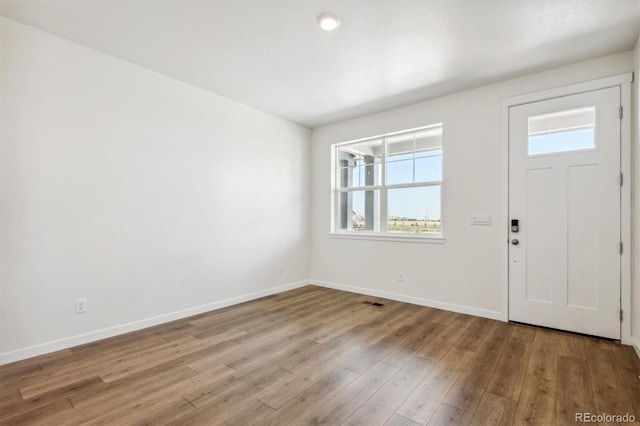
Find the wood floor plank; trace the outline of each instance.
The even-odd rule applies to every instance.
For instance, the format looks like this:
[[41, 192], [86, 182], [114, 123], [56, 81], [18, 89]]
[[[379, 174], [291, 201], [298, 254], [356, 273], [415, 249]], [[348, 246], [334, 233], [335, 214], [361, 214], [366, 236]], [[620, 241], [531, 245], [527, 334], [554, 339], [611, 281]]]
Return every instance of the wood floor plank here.
[[295, 374], [298, 374], [306, 370], [323, 365], [327, 363], [332, 363], [337, 361], [341, 363], [348, 363], [356, 355], [360, 353], [370, 345], [360, 338], [360, 334], [356, 327], [326, 342], [310, 348], [297, 356], [286, 361], [281, 364], [283, 368]]
[[36, 408], [5, 419], [1, 422], [4, 425], [18, 426], [23, 425], [42, 425], [51, 424], [50, 419], [53, 414], [65, 413], [73, 411], [73, 407], [67, 399], [60, 399]]
[[363, 374], [375, 365], [387, 355], [393, 348], [398, 346], [410, 335], [414, 328], [405, 324], [366, 349], [347, 363], [345, 367], [353, 371]]
[[64, 392], [65, 389], [82, 386], [89, 382], [93, 383], [93, 382], [102, 380], [97, 374], [92, 375], [88, 375], [84, 372], [80, 372], [76, 373], [72, 372], [67, 374], [48, 377], [42, 381], [20, 388], [20, 392], [24, 400], [25, 399], [30, 399], [42, 395], [46, 395], [53, 392]]
[[374, 320], [366, 323], [369, 327], [379, 329], [380, 332], [386, 334], [389, 330], [393, 330], [412, 320], [415, 316], [419, 314], [419, 308], [415, 305], [410, 305], [384, 300], [378, 300], [378, 303], [383, 303], [386, 305], [382, 307], [373, 307], [376, 311], [380, 313]]
[[384, 362], [399, 368], [403, 367], [413, 356], [436, 336], [444, 330], [446, 326], [436, 322], [427, 321], [422, 324], [414, 326], [414, 331], [405, 339], [394, 345], [389, 349], [387, 355], [383, 358]]
[[[271, 408], [257, 400], [251, 400], [242, 405], [242, 409], [231, 411], [225, 419], [221, 419], [216, 424], [223, 426], [254, 425], [258, 423], [261, 420], [269, 416], [273, 411]], [[211, 423], [207, 420], [203, 425], [210, 425]], [[185, 423], [179, 423], [182, 425]]]
[[43, 355], [40, 357], [38, 357], [38, 363], [43, 370], [51, 369], [59, 365], [63, 365], [69, 363], [71, 363], [77, 360], [76, 354], [70, 349], [63, 349], [52, 353]]
[[594, 413], [595, 409], [593, 401], [592, 390], [588, 370], [587, 361], [578, 357], [559, 355], [558, 360], [557, 390], [556, 399], [556, 407], [555, 414], [557, 423], [562, 425], [575, 423], [575, 413]]
[[105, 384], [99, 377], [92, 377], [82, 381], [72, 383], [37, 396], [25, 399], [19, 398], [3, 398], [0, 402], [0, 424], [5, 419], [37, 409], [76, 394], [77, 393], [89, 394], [97, 389], [101, 389]]
[[556, 382], [556, 379], [552, 380], [539, 376], [531, 374], [527, 374], [524, 381], [521, 395], [517, 407], [515, 417], [515, 423], [523, 425], [550, 425], [555, 424]]
[[557, 364], [559, 341], [559, 333], [545, 330], [537, 330], [533, 342], [527, 368], [527, 373], [535, 375], [551, 380], [555, 380], [557, 372]]
[[494, 321], [492, 327], [487, 334], [475, 352], [477, 358], [490, 359], [498, 359], [505, 347], [510, 335], [513, 326], [510, 324], [502, 322]]
[[385, 363], [378, 363], [365, 374], [361, 376], [350, 385], [339, 392], [323, 405], [317, 409], [298, 424], [315, 425], [333, 425], [340, 424], [345, 420], [393, 376], [400, 370]]
[[618, 368], [616, 359], [612, 350], [613, 344], [594, 340], [589, 340], [585, 342], [587, 349], [587, 362], [593, 394], [594, 402], [596, 409], [608, 413], [630, 413], [638, 417], [636, 410], [638, 407], [637, 401], [633, 401], [631, 395], [626, 388], [623, 376]]
[[267, 345], [261, 346], [252, 351], [245, 351], [237, 357], [230, 354], [223, 358], [226, 364], [239, 371], [247, 369], [259, 364], [263, 364], [267, 362], [264, 358], [264, 353], [269, 353], [271, 360], [268, 362], [276, 362], [283, 357], [292, 357], [306, 349], [310, 350], [320, 344], [311, 340], [308, 340], [304, 337], [305, 333], [298, 335], [294, 335], [284, 339], [275, 339]]
[[161, 424], [165, 424], [180, 418], [196, 410], [196, 407], [184, 399], [180, 398], [166, 405], [156, 409], [142, 416], [137, 420], [131, 422], [131, 425], [140, 426], [155, 426]]
[[257, 317], [266, 315], [265, 309], [262, 309], [260, 304], [253, 304], [247, 303], [228, 307], [212, 312], [207, 315], [201, 315], [189, 321], [192, 325], [203, 328], [212, 328], [222, 324], [233, 325], [237, 321], [244, 319]]
[[[282, 307], [299, 306], [307, 305], [311, 302], [317, 300], [322, 300], [323, 298], [335, 296], [335, 292], [329, 289], [310, 286], [311, 290], [297, 294], [296, 294], [289, 291], [277, 294], [274, 298], [267, 300], [260, 304], [260, 307], [267, 310], [274, 310]], [[343, 296], [348, 297], [346, 291]]]
[[303, 324], [316, 324], [320, 320], [324, 318], [329, 318], [339, 313], [343, 313], [350, 308], [363, 308], [363, 304], [352, 297], [340, 297], [337, 295], [325, 296], [318, 302], [307, 306], [303, 309], [286, 309], [286, 320], [289, 321], [299, 322]]
[[149, 353], [138, 359], [128, 359], [124, 361], [116, 366], [111, 366], [103, 370], [98, 371], [100, 378], [107, 383], [109, 383], [130, 375], [144, 370], [156, 365], [162, 364], [199, 349], [205, 348], [208, 344], [199, 339], [197, 339], [192, 336], [188, 336], [168, 343], [164, 346], [155, 349]]
[[384, 426], [423, 426], [411, 420], [403, 417], [397, 414], [393, 414], [385, 424], [384, 422]]
[[199, 408], [209, 405], [221, 399], [226, 403], [235, 402], [242, 398], [246, 398], [248, 394], [255, 397], [270, 387], [276, 387], [290, 380], [294, 377], [291, 373], [277, 366], [268, 367], [249, 372], [232, 374], [225, 378], [216, 378], [212, 381], [200, 387], [195, 387], [184, 394], [184, 398]]
[[473, 412], [465, 411], [447, 404], [443, 403], [438, 408], [434, 415], [426, 426], [462, 426], [469, 425], [473, 418]]
[[493, 376], [498, 363], [499, 357], [485, 359], [476, 357], [474, 353], [474, 358], [469, 362], [465, 368], [444, 398], [444, 402], [459, 409], [474, 413], [477, 409], [487, 387]]
[[213, 380], [217, 380], [222, 377], [232, 375], [235, 371], [225, 366], [221, 366], [217, 369], [206, 373], [199, 374], [161, 389], [140, 396], [133, 400], [121, 401], [120, 403], [111, 405], [110, 409], [99, 416], [94, 416], [90, 410], [82, 410], [88, 416], [84, 418], [93, 425], [129, 424], [142, 418], [157, 409], [165, 406], [167, 401], [174, 401], [182, 397], [185, 393], [194, 388], [202, 386], [208, 386]]
[[242, 338], [248, 335], [247, 331], [235, 329], [229, 329], [231, 330], [226, 330], [218, 334], [208, 337], [201, 339], [206, 341], [210, 345], [215, 345], [219, 343], [226, 342], [232, 340]]
[[138, 335], [135, 331], [127, 334], [106, 339], [71, 348], [76, 361], [71, 360], [70, 365], [70, 369], [77, 365], [79, 361], [86, 361], [92, 363], [101, 363], [113, 358], [120, 357], [132, 352], [140, 352], [142, 349], [167, 343], [167, 340], [157, 336]]
[[352, 308], [337, 315], [332, 315], [327, 321], [321, 321], [322, 327], [317, 331], [311, 334], [309, 338], [319, 343], [323, 343], [343, 333], [350, 329], [355, 325], [362, 324], [371, 320], [380, 314], [380, 313], [366, 305], [360, 303], [359, 306]]
[[162, 370], [156, 367], [141, 373], [134, 377], [130, 377], [109, 384], [105, 384], [102, 388], [91, 392], [81, 392], [69, 397], [70, 401], [76, 409], [96, 410], [112, 404], [116, 404], [120, 402], [137, 398], [142, 395], [150, 393], [169, 386], [172, 384], [186, 380], [196, 375], [196, 372], [186, 367]]
[[257, 399], [274, 409], [278, 409], [298, 395], [323, 378], [335, 374], [343, 368], [336, 363], [324, 365], [319, 368], [312, 368], [295, 375], [288, 380], [281, 383], [270, 386], [260, 393], [256, 395]]
[[560, 333], [559, 340], [559, 347], [558, 354], [567, 357], [573, 357], [581, 359], [586, 361], [586, 355], [584, 343], [585, 338], [580, 336], [568, 333]]
[[366, 426], [370, 425], [383, 424], [391, 417], [404, 401], [414, 390], [423, 379], [427, 376], [434, 366], [434, 362], [423, 358], [415, 357], [382, 386], [379, 390], [356, 410], [344, 423], [346, 425], [362, 425]]
[[298, 424], [315, 409], [323, 404], [332, 397], [333, 394], [346, 387], [358, 378], [359, 375], [347, 369], [341, 369], [310, 386], [277, 410], [256, 424], [259, 426], [271, 426], [287, 424]]
[[300, 327], [296, 325], [281, 328], [275, 327], [274, 329], [259, 336], [243, 336], [237, 339], [226, 341], [213, 346], [220, 349], [216, 351], [211, 351], [206, 356], [188, 364], [196, 371], [205, 372], [209, 365], [216, 366], [223, 363], [229, 363], [240, 360], [250, 354], [261, 353], [265, 353], [264, 348], [269, 346], [273, 347], [293, 334], [300, 331]]
[[620, 372], [629, 392], [631, 393], [632, 401], [638, 401], [638, 405], [640, 405], [640, 360], [631, 346], [617, 345], [612, 349]]
[[177, 425], [204, 424], [217, 424], [229, 422], [234, 418], [242, 415], [248, 410], [247, 416], [253, 418], [254, 422], [274, 411], [255, 397], [270, 386], [290, 380], [292, 376], [289, 372], [277, 367], [272, 367], [267, 370], [262, 370], [253, 374], [243, 376], [238, 380], [234, 381], [232, 386], [224, 384], [204, 387], [184, 397], [196, 406], [197, 410], [169, 423]]
[[[311, 424], [412, 425], [575, 424], [575, 412], [638, 414], [640, 362], [632, 348], [601, 340], [487, 319], [326, 288], [307, 286], [293, 290], [0, 367], [0, 424], [49, 424], [70, 426], [84, 424], [164, 424], [187, 425]], [[362, 301], [381, 302], [381, 308]]]
[[233, 370], [225, 366], [220, 366], [218, 369], [205, 373], [192, 376], [183, 380], [170, 383], [163, 387], [153, 386], [153, 389], [137, 389], [121, 396], [113, 396], [105, 399], [98, 405], [94, 403], [85, 405], [81, 408], [76, 407], [75, 413], [67, 413], [54, 419], [56, 424], [64, 424], [68, 426], [86, 424], [99, 425], [128, 424], [139, 420], [148, 414], [180, 398], [191, 389], [211, 382], [221, 376], [227, 376], [233, 374]]
[[512, 400], [517, 401], [519, 397], [526, 371], [532, 343], [530, 340], [511, 336], [498, 362], [499, 368], [496, 369], [492, 378], [488, 386], [487, 391], [499, 396], [503, 396]]
[[478, 350], [480, 345], [484, 338], [493, 326], [495, 321], [484, 318], [478, 318], [472, 323], [456, 342], [456, 346], [465, 350], [474, 352]]
[[537, 329], [531, 326], [516, 324], [512, 329], [511, 338], [522, 339], [528, 341], [533, 341], [536, 333]]
[[437, 364], [404, 402], [397, 411], [398, 414], [422, 424], [427, 424], [438, 408], [458, 377], [472, 358], [473, 353], [454, 346], [447, 353], [441, 361]]
[[279, 314], [261, 310], [253, 312], [249, 312], [244, 315], [234, 318], [230, 318], [225, 321], [208, 324], [202, 324], [198, 325], [198, 331], [194, 336], [199, 339], [205, 339], [220, 334], [229, 330], [240, 330], [245, 331], [255, 325], [260, 325], [273, 324], [279, 322], [281, 317]]
[[234, 401], [223, 400], [197, 409], [169, 422], [162, 422], [168, 426], [190, 426], [199, 425], [203, 426], [214, 425], [247, 425], [254, 424], [261, 419], [273, 412], [273, 410], [259, 401], [254, 399], [250, 399], [242, 402], [242, 407]]
[[232, 340], [228, 340], [208, 347], [189, 357], [182, 358], [181, 364], [186, 366], [199, 373], [207, 372], [210, 368], [214, 368], [223, 363], [222, 359], [231, 353], [237, 353], [241, 346]]
[[30, 403], [23, 399], [20, 393], [15, 389], [10, 387], [6, 387], [2, 396], [0, 400], [0, 421], [4, 418], [12, 416], [24, 411], [28, 411], [29, 409], [17, 408], [21, 406], [26, 406]]
[[471, 422], [471, 425], [478, 426], [485, 426], [489, 425], [496, 426], [506, 426], [514, 424], [514, 419], [517, 403], [511, 399], [499, 396], [486, 392], [483, 397], [478, 409]]
[[438, 309], [436, 313], [432, 319], [432, 321], [447, 326], [451, 325], [451, 323], [460, 317], [460, 314], [454, 312], [443, 310]]
[[22, 382], [27, 378], [39, 375], [43, 372], [39, 364], [39, 357], [30, 359], [0, 366], [0, 383], [7, 386]]
[[455, 319], [441, 332], [424, 346], [417, 354], [419, 356], [437, 362], [442, 358], [452, 345], [455, 345], [458, 340], [470, 326], [472, 322], [459, 319]]

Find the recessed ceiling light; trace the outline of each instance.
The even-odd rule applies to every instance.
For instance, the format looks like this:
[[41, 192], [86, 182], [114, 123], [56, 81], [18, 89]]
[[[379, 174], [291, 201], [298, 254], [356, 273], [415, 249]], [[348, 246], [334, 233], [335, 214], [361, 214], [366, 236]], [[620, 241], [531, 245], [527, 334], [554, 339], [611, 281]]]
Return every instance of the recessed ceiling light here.
[[326, 31], [331, 31], [337, 28], [340, 24], [340, 20], [337, 16], [330, 14], [323, 14], [318, 17], [318, 23], [321, 28]]

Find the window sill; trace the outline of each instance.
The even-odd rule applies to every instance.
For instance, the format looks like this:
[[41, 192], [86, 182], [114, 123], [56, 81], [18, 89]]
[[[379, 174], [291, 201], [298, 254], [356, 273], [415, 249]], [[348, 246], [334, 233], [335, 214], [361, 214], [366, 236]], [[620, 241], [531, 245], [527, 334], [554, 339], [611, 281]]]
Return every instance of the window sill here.
[[384, 241], [403, 242], [437, 244], [444, 244], [446, 240], [442, 235], [426, 236], [404, 235], [381, 234], [369, 233], [360, 233], [356, 234], [348, 233], [331, 233], [328, 235], [332, 238], [346, 239], [363, 240], [373, 240]]

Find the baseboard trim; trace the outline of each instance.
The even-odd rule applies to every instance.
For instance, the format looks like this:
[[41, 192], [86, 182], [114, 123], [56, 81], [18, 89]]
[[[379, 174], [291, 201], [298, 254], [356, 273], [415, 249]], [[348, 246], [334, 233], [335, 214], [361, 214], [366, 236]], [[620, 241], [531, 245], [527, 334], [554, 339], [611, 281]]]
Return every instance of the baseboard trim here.
[[309, 284], [340, 290], [393, 300], [403, 302], [440, 309], [481, 317], [502, 321], [504, 321], [504, 316], [502, 312], [489, 310], [442, 302], [427, 299], [404, 295], [382, 291], [330, 282], [316, 279], [311, 279]]
[[274, 294], [298, 288], [310, 284], [309, 279], [300, 281], [239, 296], [190, 308], [141, 320], [123, 324], [61, 339], [0, 354], [0, 365], [3, 365], [60, 350], [127, 333], [207, 312], [249, 301]]

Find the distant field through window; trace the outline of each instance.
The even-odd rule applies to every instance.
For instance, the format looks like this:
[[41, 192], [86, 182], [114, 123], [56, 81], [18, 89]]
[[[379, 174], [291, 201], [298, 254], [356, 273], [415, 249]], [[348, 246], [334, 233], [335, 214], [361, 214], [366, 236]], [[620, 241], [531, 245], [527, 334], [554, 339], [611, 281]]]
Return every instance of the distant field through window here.
[[392, 235], [437, 236], [442, 235], [441, 206], [442, 170], [443, 151], [442, 146], [442, 125], [439, 124], [419, 129], [352, 142], [332, 145], [334, 180], [334, 232], [344, 234], [380, 234]]

